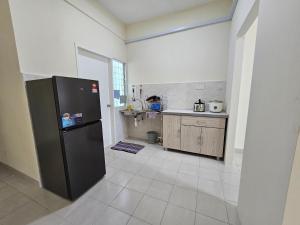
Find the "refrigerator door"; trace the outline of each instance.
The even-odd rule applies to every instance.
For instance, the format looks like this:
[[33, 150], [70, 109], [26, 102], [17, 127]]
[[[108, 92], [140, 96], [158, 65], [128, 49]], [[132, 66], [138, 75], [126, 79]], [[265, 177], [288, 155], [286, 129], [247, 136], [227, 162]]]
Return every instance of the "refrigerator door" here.
[[61, 129], [64, 128], [81, 125], [95, 121], [99, 120], [101, 117], [98, 81], [82, 79], [62, 77], [53, 77], [54, 87], [56, 90], [56, 94], [58, 113], [59, 124]]
[[66, 131], [63, 131], [63, 136], [65, 156], [69, 181], [70, 195], [71, 199], [75, 199], [79, 197], [101, 179], [106, 173], [105, 166], [104, 149], [103, 144], [101, 123], [100, 121], [82, 127]]

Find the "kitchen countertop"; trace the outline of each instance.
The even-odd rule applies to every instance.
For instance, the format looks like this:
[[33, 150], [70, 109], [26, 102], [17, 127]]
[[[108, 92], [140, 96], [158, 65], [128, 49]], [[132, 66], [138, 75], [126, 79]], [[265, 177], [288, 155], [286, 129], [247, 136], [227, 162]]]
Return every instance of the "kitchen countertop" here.
[[191, 116], [208, 117], [213, 117], [224, 118], [228, 118], [229, 115], [227, 113], [223, 112], [218, 113], [206, 112], [194, 112], [193, 110], [189, 110], [173, 109], [170, 109], [162, 111], [162, 114], [169, 115], [184, 115]]

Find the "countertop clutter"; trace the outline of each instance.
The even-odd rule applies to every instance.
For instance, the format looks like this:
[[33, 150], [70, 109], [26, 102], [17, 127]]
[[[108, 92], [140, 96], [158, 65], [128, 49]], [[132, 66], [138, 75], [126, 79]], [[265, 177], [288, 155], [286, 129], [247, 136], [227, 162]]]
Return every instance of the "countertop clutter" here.
[[194, 112], [193, 110], [175, 109], [170, 109], [162, 111], [162, 114], [167, 115], [178, 115], [195, 116], [210, 117], [223, 118], [227, 118], [230, 116], [227, 113], [223, 112], [218, 113], [206, 112]]

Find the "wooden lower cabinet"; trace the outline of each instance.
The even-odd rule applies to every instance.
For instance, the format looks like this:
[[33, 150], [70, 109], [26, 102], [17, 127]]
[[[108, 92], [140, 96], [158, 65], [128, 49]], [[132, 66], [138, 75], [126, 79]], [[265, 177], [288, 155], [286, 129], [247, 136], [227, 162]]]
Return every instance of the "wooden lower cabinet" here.
[[201, 148], [200, 153], [206, 155], [218, 157], [223, 157], [224, 141], [225, 130], [224, 129], [214, 128], [208, 128], [204, 127], [202, 128], [201, 143]]
[[212, 156], [219, 158], [222, 158], [224, 155], [224, 146], [225, 132], [226, 118], [217, 118], [197, 117], [187, 116], [167, 115], [163, 115], [163, 145], [165, 148], [169, 148], [195, 153]]
[[202, 129], [201, 127], [191, 126], [181, 125], [181, 150], [182, 150], [195, 153], [200, 153], [201, 143], [201, 133]]
[[180, 149], [181, 145], [181, 116], [171, 115], [163, 115], [163, 145], [165, 148]]

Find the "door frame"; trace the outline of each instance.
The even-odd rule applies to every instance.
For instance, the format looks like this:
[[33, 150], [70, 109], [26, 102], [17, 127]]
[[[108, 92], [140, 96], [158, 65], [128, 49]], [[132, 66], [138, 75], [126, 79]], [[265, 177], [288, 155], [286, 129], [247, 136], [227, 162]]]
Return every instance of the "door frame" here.
[[[230, 96], [230, 99], [227, 110], [229, 112], [230, 116], [227, 130], [226, 141], [226, 148], [225, 163], [230, 164], [232, 163], [235, 151], [235, 138], [237, 121], [238, 109], [238, 103], [240, 94], [240, 90], [242, 69], [242, 64], [238, 62], [243, 58], [244, 48], [244, 41], [243, 37], [247, 32], [253, 23], [258, 17], [258, 5], [256, 1], [252, 6], [244, 21], [234, 35], [233, 46], [234, 46], [233, 59], [233, 65], [232, 72], [233, 74], [231, 88], [229, 96]], [[249, 119], [249, 113], [247, 117]]]
[[109, 79], [108, 77], [109, 83], [109, 91], [110, 109], [110, 116], [111, 134], [112, 145], [114, 144], [116, 139], [115, 128], [115, 118], [114, 113], [115, 115], [115, 110], [113, 102], [114, 102], [113, 89], [113, 83], [112, 64], [112, 59], [97, 52], [81, 45], [79, 45], [76, 43], [74, 43], [75, 50], [76, 66], [76, 70], [77, 74], [76, 75], [78, 79], [79, 77], [79, 49], [90, 53], [100, 57], [105, 58], [109, 61], [108, 70]]

